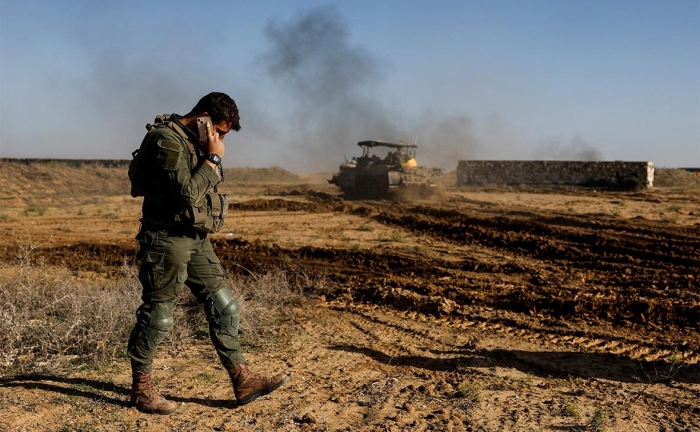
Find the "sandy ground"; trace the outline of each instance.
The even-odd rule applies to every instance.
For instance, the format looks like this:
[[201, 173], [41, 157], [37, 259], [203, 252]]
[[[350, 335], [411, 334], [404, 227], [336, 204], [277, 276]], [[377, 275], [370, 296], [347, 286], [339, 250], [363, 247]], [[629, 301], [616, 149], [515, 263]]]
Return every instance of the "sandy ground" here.
[[[288, 311], [288, 320], [278, 326], [272, 347], [246, 353], [251, 368], [264, 373], [286, 372], [291, 378], [287, 385], [247, 406], [237, 407], [225, 372], [217, 363], [213, 350], [203, 339], [178, 350], [162, 347], [154, 371], [163, 394], [182, 405], [172, 416], [147, 416], [128, 406], [130, 371], [123, 358], [97, 369], [75, 368], [59, 374], [3, 376], [0, 385], [0, 430], [24, 431], [45, 430], [218, 430], [537, 431], [541, 430], [700, 431], [700, 239], [700, 213], [697, 188], [656, 188], [639, 192], [612, 192], [558, 188], [447, 189], [443, 200], [399, 203], [341, 200], [334, 191], [312, 176], [289, 183], [227, 185], [234, 202], [224, 231], [213, 236], [215, 247], [228, 273], [243, 273], [271, 266], [322, 276], [327, 283], [323, 292], [311, 293], [303, 305]], [[58, 194], [29, 197], [9, 191], [2, 197], [0, 240], [2, 271], [10, 272], [27, 253], [52, 265], [70, 267], [77, 277], [110, 278], [133, 256], [140, 203], [125, 195], [105, 195], [87, 199]]]

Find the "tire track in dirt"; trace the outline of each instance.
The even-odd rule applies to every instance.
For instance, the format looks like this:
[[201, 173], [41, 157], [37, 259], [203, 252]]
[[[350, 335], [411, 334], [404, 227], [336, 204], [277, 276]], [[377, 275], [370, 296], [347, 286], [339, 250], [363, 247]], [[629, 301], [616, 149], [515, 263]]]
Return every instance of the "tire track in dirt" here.
[[[700, 267], [700, 256], [695, 252], [700, 245], [698, 229], [666, 228], [660, 227], [656, 230], [644, 229], [634, 229], [633, 235], [622, 235], [629, 229], [627, 225], [610, 221], [604, 222], [592, 222], [583, 217], [550, 217], [531, 212], [525, 220], [519, 215], [505, 215], [501, 212], [483, 217], [476, 217], [463, 211], [421, 206], [415, 206], [393, 211], [385, 208], [371, 218], [381, 222], [428, 234], [438, 238], [508, 250], [541, 259], [571, 260], [572, 264], [591, 261], [597, 262], [601, 256], [608, 262], [627, 263], [635, 260], [643, 260], [647, 266], [666, 268], [668, 264], [689, 267]], [[354, 212], [361, 214], [373, 213], [361, 208]]]
[[[364, 337], [351, 346], [343, 346], [339, 349], [364, 353], [375, 360], [388, 366], [405, 367], [442, 373], [455, 372], [463, 377], [465, 373], [485, 374], [492, 380], [494, 375], [487, 373], [497, 365], [511, 370], [515, 369], [526, 370], [541, 377], [571, 380], [576, 377], [588, 380], [588, 385], [607, 398], [619, 398], [622, 383], [637, 384], [645, 379], [654, 380], [653, 371], [670, 372], [670, 376], [678, 373], [683, 366], [661, 361], [660, 353], [642, 355], [643, 348], [627, 344], [626, 349], [638, 351], [637, 355], [626, 355], [615, 349], [617, 341], [603, 343], [599, 340], [591, 338], [564, 344], [554, 338], [544, 336], [531, 332], [512, 334], [507, 326], [494, 325], [478, 326], [461, 326], [454, 320], [432, 318], [371, 305], [354, 305], [332, 302], [327, 306], [348, 317], [347, 321]], [[696, 404], [685, 400], [679, 401], [673, 392], [654, 394], [648, 393], [642, 388], [635, 393], [625, 395], [619, 403], [642, 399], [650, 409], [670, 406], [682, 406], [688, 421], [700, 410]], [[571, 357], [582, 362], [588, 355], [594, 364], [587, 364], [588, 369], [578, 371], [574, 364], [562, 365], [560, 359]], [[697, 382], [697, 377], [685, 374], [681, 382]], [[621, 358], [633, 358], [635, 362], [619, 360], [615, 364], [611, 352]], [[648, 377], [635, 378], [634, 374], [643, 371], [653, 373]], [[541, 347], [541, 352], [530, 350], [528, 343]], [[507, 348], [493, 348], [492, 343], [499, 341]], [[575, 351], [565, 351], [570, 347], [576, 347]], [[438, 379], [437, 386], [446, 385]], [[609, 370], [611, 363], [615, 365], [614, 370]], [[506, 341], [518, 340], [515, 344]], [[513, 401], [516, 406], [521, 403]]]
[[662, 360], [675, 356], [680, 360], [689, 364], [697, 364], [700, 360], [700, 350], [686, 343], [650, 337], [636, 336], [630, 332], [625, 333], [608, 329], [600, 329], [552, 328], [551, 324], [534, 319], [529, 322], [525, 320], [515, 320], [510, 318], [489, 317], [479, 313], [458, 318], [448, 318], [445, 323], [446, 326], [467, 330], [473, 328], [494, 332], [532, 342], [575, 348], [582, 351], [608, 353], [636, 360], [651, 362]]
[[[377, 326], [361, 325], [361, 329], [371, 329], [378, 339], [389, 338], [383, 342], [389, 348], [392, 340], [423, 339], [425, 346], [444, 346], [444, 337], [439, 330], [428, 330], [418, 331], [408, 323], [430, 323], [436, 327], [458, 332], [487, 332], [534, 343], [565, 348], [573, 348], [578, 351], [610, 354], [648, 363], [662, 361], [672, 358], [685, 364], [700, 364], [700, 349], [687, 343], [664, 339], [662, 335], [651, 337], [631, 332], [615, 331], [608, 328], [580, 328], [576, 326], [557, 324], [541, 319], [516, 316], [503, 316], [502, 312], [483, 308], [461, 309], [459, 315], [437, 317], [413, 310], [401, 310], [384, 305], [379, 307], [383, 315], [396, 317], [398, 321], [375, 323], [392, 328], [377, 330]], [[372, 314], [376, 307], [371, 305], [359, 305], [336, 302], [331, 305], [338, 310], [353, 310], [357, 314]], [[402, 333], [403, 337], [392, 337], [398, 332]]]
[[[368, 208], [361, 208], [356, 212], [367, 215], [380, 222], [418, 232], [440, 240], [513, 253], [525, 259], [525, 271], [534, 276], [524, 283], [523, 289], [515, 290], [502, 299], [503, 303], [524, 312], [529, 308], [558, 310], [566, 314], [596, 310], [599, 318], [646, 323], [650, 315], [665, 315], [658, 324], [695, 325], [700, 317], [700, 296], [696, 287], [700, 274], [700, 258], [697, 252], [698, 241], [695, 229], [669, 228], [660, 227], [658, 233], [644, 228], [625, 240], [619, 233], [625, 229], [625, 223], [619, 221], [589, 222], [580, 217], [568, 218], [565, 224], [544, 225], [536, 213], [528, 221], [511, 216], [475, 217], [462, 211], [417, 206], [393, 209], [383, 208], [378, 212]], [[572, 300], [550, 301], [563, 288], [575, 293]], [[571, 268], [584, 270], [581, 283], [572, 285], [570, 280]], [[610, 300], [591, 303], [590, 299], [602, 296]], [[593, 225], [582, 230], [578, 227]]]

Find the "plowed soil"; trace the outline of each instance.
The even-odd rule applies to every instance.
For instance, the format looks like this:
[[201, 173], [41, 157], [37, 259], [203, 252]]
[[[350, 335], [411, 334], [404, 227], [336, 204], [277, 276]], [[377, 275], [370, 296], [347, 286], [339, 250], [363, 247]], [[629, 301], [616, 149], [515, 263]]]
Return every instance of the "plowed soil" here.
[[[284, 268], [291, 279], [315, 275], [326, 283], [309, 294], [307, 304], [289, 312], [293, 318], [280, 326], [278, 343], [270, 351], [249, 353], [249, 362], [262, 372], [286, 371], [291, 383], [246, 407], [236, 407], [225, 375], [204, 340], [184, 353], [161, 352], [157, 371], [163, 392], [183, 406], [167, 417], [148, 416], [128, 407], [129, 369], [125, 361], [116, 361], [108, 376], [79, 370], [63, 376], [7, 377], [0, 388], [1, 428], [12, 430], [112, 430], [454, 430], [700, 430], [700, 213], [697, 186], [655, 188], [635, 193], [568, 188], [530, 188], [448, 189], [440, 201], [402, 202], [342, 201], [334, 190], [301, 177], [293, 183], [239, 188], [229, 184], [233, 202], [225, 230], [213, 236], [214, 247], [228, 273], [250, 274], [265, 268]], [[17, 196], [4, 197], [0, 257], [5, 270], [17, 265], [30, 242], [34, 259], [68, 267], [88, 277], [118, 277], [120, 267], [133, 262], [139, 203], [122, 195], [104, 196], [95, 202], [76, 202], [67, 207], [46, 199], [39, 208]], [[200, 379], [206, 370], [214, 382]]]

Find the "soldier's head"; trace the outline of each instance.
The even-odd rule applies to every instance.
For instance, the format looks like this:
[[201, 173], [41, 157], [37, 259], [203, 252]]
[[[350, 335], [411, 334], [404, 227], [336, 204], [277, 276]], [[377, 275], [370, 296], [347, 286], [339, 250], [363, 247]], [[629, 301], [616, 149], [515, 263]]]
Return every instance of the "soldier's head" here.
[[[228, 128], [224, 133], [230, 130], [240, 131], [240, 119], [237, 106], [234, 100], [225, 93], [217, 92], [212, 92], [201, 98], [198, 102], [186, 116], [201, 116], [205, 114], [210, 116], [214, 126], [226, 125]], [[221, 133], [221, 129], [217, 127], [219, 133]]]

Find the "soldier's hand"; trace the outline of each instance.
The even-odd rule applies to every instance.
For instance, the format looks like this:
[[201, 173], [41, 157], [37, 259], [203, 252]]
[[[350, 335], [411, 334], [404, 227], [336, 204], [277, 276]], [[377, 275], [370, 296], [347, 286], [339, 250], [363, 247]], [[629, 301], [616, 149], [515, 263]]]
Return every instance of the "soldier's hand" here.
[[205, 145], [204, 151], [208, 154], [214, 153], [218, 155], [223, 158], [225, 150], [224, 142], [220, 138], [219, 133], [214, 130], [211, 123], [207, 122], [206, 127], [208, 141]]

